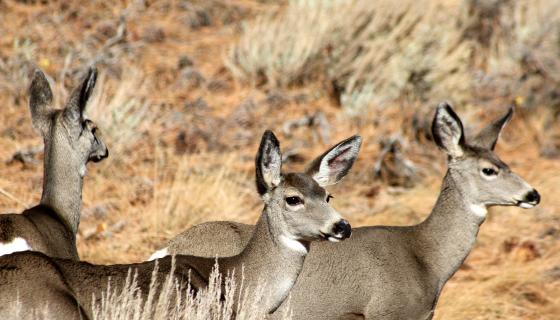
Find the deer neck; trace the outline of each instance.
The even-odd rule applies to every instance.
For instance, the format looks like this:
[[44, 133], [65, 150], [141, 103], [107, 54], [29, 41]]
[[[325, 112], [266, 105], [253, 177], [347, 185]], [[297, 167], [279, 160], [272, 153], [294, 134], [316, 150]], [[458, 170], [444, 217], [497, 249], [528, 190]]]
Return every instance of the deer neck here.
[[[286, 235], [273, 213], [268, 207], [264, 211], [256, 226], [252, 238], [242, 252], [237, 256], [219, 261], [220, 266], [226, 266], [229, 271], [235, 269], [235, 279], [238, 285], [243, 278], [243, 288], [250, 291], [262, 285], [268, 300], [262, 301], [265, 305], [266, 310], [270, 313], [277, 309], [288, 295], [302, 269], [304, 260], [309, 250], [309, 243], [293, 239]], [[243, 277], [240, 274], [243, 270]], [[237, 290], [236, 295], [240, 292]]]
[[477, 206], [469, 203], [467, 193], [460, 187], [464, 185], [464, 181], [458, 172], [448, 171], [443, 182], [440, 194], [432, 211], [426, 220], [417, 226], [416, 235], [417, 246], [416, 255], [433, 275], [439, 289], [458, 269], [469, 254], [475, 243], [480, 224], [484, 221], [487, 209], [483, 206]]
[[54, 210], [62, 222], [75, 235], [78, 229], [80, 218], [82, 196], [83, 178], [85, 174], [86, 167], [84, 161], [77, 161], [75, 152], [69, 146], [57, 144], [55, 139], [51, 145], [45, 141], [45, 152], [43, 186], [43, 191], [41, 200], [41, 204], [48, 206]]

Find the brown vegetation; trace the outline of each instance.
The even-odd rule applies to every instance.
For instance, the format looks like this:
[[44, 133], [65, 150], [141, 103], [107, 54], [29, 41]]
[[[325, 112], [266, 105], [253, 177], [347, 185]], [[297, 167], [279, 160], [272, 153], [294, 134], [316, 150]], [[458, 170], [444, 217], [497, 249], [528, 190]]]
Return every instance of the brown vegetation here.
[[[54, 88], [57, 101], [64, 101], [88, 63], [97, 63], [101, 76], [89, 113], [105, 135], [110, 152], [109, 160], [89, 166], [84, 191], [83, 217], [78, 240], [81, 258], [98, 264], [141, 261], [176, 233], [203, 221], [222, 219], [253, 223], [262, 210], [254, 186], [253, 159], [261, 132], [269, 127], [279, 134], [283, 149], [289, 152], [287, 167], [298, 168], [327, 145], [358, 132], [364, 137], [362, 153], [352, 173], [339, 185], [332, 188], [334, 205], [354, 226], [376, 224], [407, 225], [422, 221], [432, 206], [442, 178], [445, 158], [430, 141], [429, 124], [435, 100], [447, 99], [455, 102], [471, 133], [509, 104], [516, 104], [516, 114], [499, 141], [497, 153], [541, 192], [543, 201], [539, 207], [528, 211], [517, 208], [492, 209], [480, 232], [476, 246], [462, 268], [445, 287], [435, 314], [437, 319], [556, 319], [560, 313], [560, 198], [555, 195], [560, 181], [558, 114], [560, 103], [560, 5], [557, 1], [489, 0], [389, 1], [221, 1], [56, 1], [52, 2], [7, 0], [0, 2], [0, 148], [0, 212], [18, 212], [39, 200], [42, 174], [40, 139], [31, 126], [26, 97], [29, 70], [36, 64], [60, 85]], [[319, 110], [325, 119], [293, 126], [290, 121], [315, 118]]]

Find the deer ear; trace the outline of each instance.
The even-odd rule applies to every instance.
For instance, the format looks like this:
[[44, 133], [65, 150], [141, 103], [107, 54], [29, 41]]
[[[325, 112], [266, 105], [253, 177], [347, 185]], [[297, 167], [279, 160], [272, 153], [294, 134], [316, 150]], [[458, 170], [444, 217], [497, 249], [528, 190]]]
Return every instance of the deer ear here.
[[29, 90], [29, 105], [31, 113], [33, 125], [36, 129], [42, 132], [46, 131], [49, 125], [48, 120], [49, 108], [52, 104], [53, 100], [53, 95], [50, 86], [46, 77], [41, 70], [38, 69], [34, 71]]
[[494, 150], [497, 141], [499, 137], [502, 130], [505, 126], [511, 119], [513, 114], [513, 107], [510, 107], [508, 111], [502, 116], [483, 129], [473, 140], [473, 144], [480, 147], [491, 150]]
[[305, 171], [306, 174], [312, 177], [322, 187], [338, 183], [349, 171], [353, 165], [358, 155], [361, 145], [362, 139], [358, 134], [340, 142], [315, 159], [310, 163]]
[[465, 144], [463, 126], [459, 118], [447, 102], [443, 102], [438, 105], [432, 125], [432, 133], [435, 143], [442, 149], [452, 158], [462, 157], [463, 153], [463, 147]]
[[280, 184], [281, 180], [281, 171], [282, 159], [280, 151], [280, 146], [278, 140], [272, 131], [266, 130], [263, 134], [258, 152], [256, 158], [256, 184], [258, 192], [261, 196]]
[[83, 118], [83, 115], [88, 101], [92, 93], [96, 83], [97, 77], [97, 71], [95, 67], [90, 67], [86, 76], [82, 82], [78, 87], [74, 89], [70, 97], [64, 112], [65, 117], [71, 122], [76, 123], [80, 122]]

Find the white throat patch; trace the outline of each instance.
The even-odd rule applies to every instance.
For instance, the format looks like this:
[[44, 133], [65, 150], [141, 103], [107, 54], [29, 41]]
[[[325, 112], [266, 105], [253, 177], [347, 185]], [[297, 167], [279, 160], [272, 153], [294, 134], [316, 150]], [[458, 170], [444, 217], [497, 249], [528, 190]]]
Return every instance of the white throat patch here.
[[488, 212], [486, 206], [482, 205], [470, 205], [470, 209], [473, 214], [478, 217], [485, 218]]
[[279, 236], [281, 242], [288, 248], [292, 250], [301, 254], [307, 254], [308, 252], [305, 246], [300, 242], [287, 236], [283, 235]]
[[16, 252], [25, 251], [31, 250], [31, 248], [28, 244], [25, 239], [19, 237], [14, 239], [11, 242], [7, 243], [0, 243], [0, 256], [6, 255], [9, 254]]

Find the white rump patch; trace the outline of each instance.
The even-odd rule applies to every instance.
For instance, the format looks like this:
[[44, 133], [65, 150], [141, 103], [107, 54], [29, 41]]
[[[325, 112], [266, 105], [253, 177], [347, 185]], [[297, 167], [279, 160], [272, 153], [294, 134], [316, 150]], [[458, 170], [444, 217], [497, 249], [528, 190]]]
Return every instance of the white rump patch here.
[[31, 248], [28, 244], [25, 239], [18, 237], [8, 243], [0, 243], [0, 256], [1, 256], [9, 254], [16, 252], [25, 251], [31, 250]]
[[164, 248], [155, 252], [149, 257], [148, 261], [151, 261], [162, 258], [169, 255], [168, 252], [168, 247]]
[[305, 246], [300, 242], [287, 236], [281, 234], [280, 238], [281, 242], [289, 249], [302, 254], [307, 254], [308, 252]]
[[475, 215], [482, 218], [485, 218], [487, 214], [487, 210], [486, 206], [482, 205], [471, 205], [470, 208], [471, 212]]

